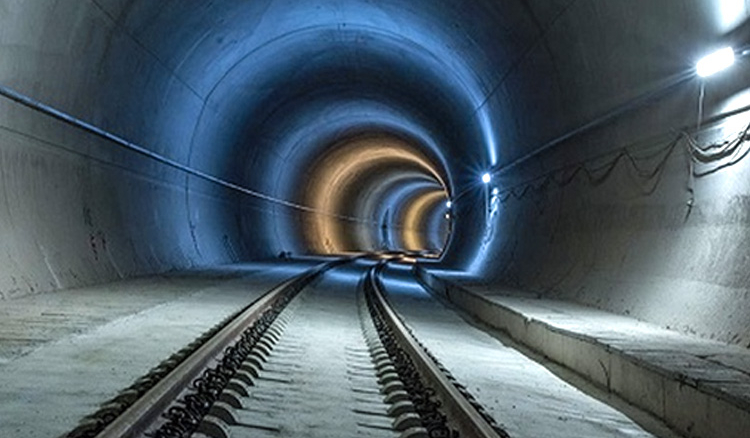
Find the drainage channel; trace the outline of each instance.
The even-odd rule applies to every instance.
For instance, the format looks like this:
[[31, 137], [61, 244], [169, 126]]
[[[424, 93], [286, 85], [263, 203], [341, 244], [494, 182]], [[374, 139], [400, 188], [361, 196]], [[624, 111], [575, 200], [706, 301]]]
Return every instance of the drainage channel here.
[[167, 359], [84, 419], [65, 438], [154, 437], [188, 437], [201, 425], [202, 419], [227, 386], [230, 377], [235, 375], [246, 358], [268, 341], [273, 332], [270, 328], [285, 306], [307, 285], [327, 271], [339, 265], [349, 262], [349, 259], [339, 259], [316, 267], [279, 285], [257, 300], [220, 323], [190, 344]]

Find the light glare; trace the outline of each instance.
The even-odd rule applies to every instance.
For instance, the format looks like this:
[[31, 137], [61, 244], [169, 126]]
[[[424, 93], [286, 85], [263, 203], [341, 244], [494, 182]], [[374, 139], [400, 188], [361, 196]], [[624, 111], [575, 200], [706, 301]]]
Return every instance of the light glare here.
[[452, 207], [452, 203], [451, 201], [447, 201], [446, 204], [446, 208], [450, 208], [449, 209]]
[[712, 75], [729, 67], [734, 64], [735, 58], [734, 50], [730, 47], [726, 47], [704, 57], [697, 63], [696, 68], [697, 74], [701, 77], [707, 77]]
[[734, 28], [746, 18], [747, 13], [747, 9], [745, 4], [745, 0], [719, 0], [719, 18], [722, 30], [725, 32]]
[[491, 180], [491, 175], [488, 173], [484, 173], [482, 176], [482, 182], [486, 184], [488, 184]]

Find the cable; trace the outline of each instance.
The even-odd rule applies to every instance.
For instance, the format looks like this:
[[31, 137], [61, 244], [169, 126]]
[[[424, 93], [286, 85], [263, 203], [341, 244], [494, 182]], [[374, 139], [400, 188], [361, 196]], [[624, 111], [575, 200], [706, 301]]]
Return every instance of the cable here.
[[733, 139], [703, 147], [699, 145], [695, 139], [687, 132], [683, 132], [682, 134], [686, 140], [692, 159], [697, 163], [701, 165], [709, 165], [724, 160], [728, 160], [707, 170], [698, 170], [693, 166], [693, 175], [698, 178], [707, 176], [732, 166], [736, 164], [747, 156], [750, 152], [750, 148], [745, 148], [744, 152], [741, 147], [745, 145], [750, 133], [750, 122]]
[[0, 95], [21, 105], [111, 142], [119, 146], [148, 158], [154, 161], [223, 187], [279, 205], [306, 212], [327, 216], [352, 222], [378, 225], [375, 221], [323, 211], [312, 207], [277, 198], [261, 192], [247, 188], [188, 166], [123, 138], [25, 95], [7, 86], [0, 84]]
[[[681, 140], [685, 141], [689, 159], [688, 170], [691, 179], [688, 183], [688, 192], [693, 195], [692, 178], [700, 178], [720, 171], [736, 164], [750, 154], [750, 147], [743, 149], [741, 147], [750, 136], [750, 122], [733, 139], [719, 143], [713, 143], [706, 146], [700, 146], [692, 135], [684, 130], [679, 132], [677, 136], [665, 146], [646, 157], [637, 157], [633, 155], [627, 146], [607, 154], [615, 157], [599, 167], [590, 168], [589, 164], [602, 159], [602, 155], [563, 166], [504, 190], [499, 198], [503, 204], [511, 197], [521, 199], [532, 191], [537, 192], [544, 190], [552, 181], [559, 189], [573, 182], [580, 173], [584, 173], [589, 184], [595, 186], [599, 185], [606, 181], [620, 161], [625, 158], [638, 177], [648, 181], [658, 177]], [[640, 166], [637, 162], [650, 160], [662, 154], [654, 169], [647, 169]], [[724, 160], [728, 160], [707, 170], [700, 170], [696, 168], [695, 164], [709, 165]], [[557, 176], [567, 172], [571, 172], [568, 176], [561, 179]], [[658, 184], [658, 179], [653, 187], [646, 193], [651, 194]]]

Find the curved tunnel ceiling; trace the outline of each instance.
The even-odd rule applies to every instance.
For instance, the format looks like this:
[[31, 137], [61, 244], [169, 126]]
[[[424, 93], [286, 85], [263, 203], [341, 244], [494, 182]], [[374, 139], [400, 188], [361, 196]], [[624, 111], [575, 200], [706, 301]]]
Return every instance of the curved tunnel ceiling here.
[[[621, 124], [568, 143], [569, 135], [658, 88], [671, 77], [691, 68], [694, 58], [712, 46], [742, 40], [744, 14], [729, 22], [715, 3], [698, 0], [603, 2], [596, 0], [419, 0], [411, 1], [321, 0], [195, 1], [105, 0], [9, 3], [3, 13], [1, 84], [101, 130], [93, 135], [6, 100], [0, 103], [13, 142], [34, 144], [8, 154], [7, 161], [40, 159], [72, 181], [57, 188], [43, 171], [8, 171], [6, 186], [26, 190], [50, 186], [57, 195], [47, 204], [42, 196], [6, 197], [8, 217], [38, 217], [7, 236], [7, 264], [28, 273], [24, 291], [64, 287], [152, 272], [268, 257], [285, 250], [294, 252], [390, 249], [406, 246], [432, 248], [448, 234], [443, 261], [451, 267], [493, 271], [500, 253], [544, 246], [543, 236], [517, 244], [512, 235], [499, 246], [496, 232], [523, 215], [502, 216], [492, 189], [509, 187], [569, 163], [694, 121], [695, 82], [681, 83], [663, 108], [647, 109]], [[336, 145], [364, 134], [386, 136], [410, 144], [397, 149], [427, 156], [430, 166], [420, 165], [418, 159], [395, 159], [356, 174], [344, 188], [331, 185], [319, 196], [305, 196], [325, 174], [312, 170], [336, 155]], [[346, 216], [346, 225], [331, 236], [316, 235], [316, 217]], [[520, 160], [519, 172], [498, 175], [485, 187], [478, 177], [490, 168], [495, 171]], [[707, 108], [738, 90], [730, 80], [718, 93], [707, 93]], [[54, 216], [66, 216], [69, 232], [55, 234]], [[59, 161], [37, 151], [50, 146], [68, 158]], [[401, 235], [399, 230], [420, 227], [420, 238]], [[16, 287], [9, 273], [0, 282], [10, 288]], [[404, 226], [406, 211], [421, 212]], [[454, 202], [446, 221], [445, 196]], [[416, 202], [432, 190], [433, 201]], [[109, 255], [101, 258], [105, 239]]]
[[[239, 47], [217, 62], [226, 66], [208, 92], [191, 145], [189, 160], [212, 174], [231, 175], [234, 181], [284, 200], [296, 200], [302, 206], [318, 212], [318, 219], [302, 222], [307, 228], [301, 241], [289, 241], [290, 221], [269, 219], [262, 207], [242, 216], [245, 239], [250, 239], [261, 223], [268, 234], [277, 235], [281, 248], [326, 253], [377, 249], [385, 246], [377, 238], [361, 236], [377, 234], [377, 217], [365, 215], [367, 209], [344, 211], [339, 204], [345, 199], [332, 194], [308, 194], [299, 199], [300, 186], [320, 179], [329, 191], [343, 183], [347, 187], [366, 186], [349, 178], [338, 183], [307, 171], [324, 154], [337, 154], [326, 150], [338, 138], [365, 131], [415, 138], [435, 156], [434, 163], [417, 166], [437, 181], [446, 193], [451, 192], [452, 175], [463, 172], [468, 166], [485, 167], [495, 162], [496, 154], [489, 117], [481, 107], [486, 92], [464, 46], [458, 52], [446, 30], [430, 21], [436, 18], [420, 11], [407, 12], [393, 4], [368, 5], [334, 1], [334, 12], [300, 4], [286, 10], [276, 1], [264, 13], [264, 19], [247, 39], [236, 42]], [[404, 160], [417, 163], [423, 158], [399, 156], [404, 147], [380, 150], [389, 156], [374, 173], [384, 185], [394, 172], [409, 172], [408, 168], [397, 168]], [[343, 220], [360, 224], [349, 229], [330, 226]], [[367, 172], [352, 171], [349, 176], [366, 178]], [[342, 215], [324, 227], [321, 220]], [[472, 245], [471, 239], [458, 239], [465, 247]], [[474, 225], [469, 216], [463, 221], [469, 229]], [[431, 12], [445, 15], [444, 5]], [[378, 160], [363, 155], [362, 159], [372, 164]], [[308, 182], [295, 177], [302, 174], [311, 176]], [[264, 22], [273, 23], [273, 28], [266, 28]], [[398, 14], [388, 12], [396, 7]]]

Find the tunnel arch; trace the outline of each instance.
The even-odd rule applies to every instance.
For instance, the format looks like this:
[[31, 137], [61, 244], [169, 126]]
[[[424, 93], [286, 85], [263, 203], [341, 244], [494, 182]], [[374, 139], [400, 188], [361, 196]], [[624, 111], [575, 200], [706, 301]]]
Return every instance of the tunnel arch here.
[[[498, 282], [596, 304], [599, 289], [623, 299], [604, 299], [602, 306], [655, 321], [663, 315], [644, 304], [644, 296], [685, 303], [681, 311], [669, 312], [668, 320], [723, 339], [749, 339], [743, 324], [712, 324], [710, 314], [684, 318], [709, 291], [719, 313], [736, 314], [734, 302], [743, 302], [745, 244], [741, 200], [747, 190], [739, 167], [698, 180], [695, 198], [685, 199], [685, 165], [676, 158], [648, 197], [616, 170], [617, 182], [589, 187], [578, 180], [559, 188], [571, 166], [695, 128], [701, 82], [690, 72], [696, 59], [713, 47], [748, 44], [747, 9], [727, 17], [724, 5], [743, 2], [686, 0], [603, 2], [595, 0], [443, 0], [439, 1], [285, 0], [191, 2], [132, 0], [54, 2], [3, 2], [0, 65], [3, 185], [0, 219], [5, 244], [1, 252], [0, 291], [10, 296], [60, 289], [146, 274], [274, 256], [285, 245], [283, 222], [297, 214], [282, 201], [293, 198], [293, 188], [271, 170], [291, 164], [302, 166], [315, 129], [344, 132], [367, 125], [407, 133], [440, 150], [457, 200], [451, 214], [455, 226], [442, 265]], [[721, 124], [731, 99], [742, 100], [748, 73], [742, 67], [707, 83], [702, 114]], [[500, 194], [494, 208], [482, 208], [488, 197], [477, 177], [489, 169]], [[96, 133], [13, 98], [13, 92], [96, 128]], [[697, 258], [695, 246], [713, 235], [725, 242]], [[204, 172], [228, 184], [219, 184], [180, 167]], [[645, 266], [630, 260], [633, 253], [653, 262]], [[712, 257], [722, 260], [719, 269], [706, 271]], [[664, 239], [661, 248], [650, 247], [654, 235]], [[410, 191], [411, 178], [393, 184]], [[735, 223], [711, 228], [710, 220]], [[602, 235], [627, 244], [608, 245]]]
[[311, 206], [315, 211], [300, 220], [303, 239], [312, 251], [322, 253], [340, 253], [348, 251], [375, 251], [383, 248], [383, 243], [378, 241], [384, 211], [398, 209], [400, 198], [389, 203], [383, 202], [389, 193], [404, 187], [410, 187], [410, 182], [419, 181], [429, 185], [447, 197], [450, 190], [445, 170], [435, 155], [427, 148], [407, 137], [380, 131], [365, 131], [338, 138], [329, 146], [323, 148], [324, 154], [304, 166], [306, 170], [298, 175], [292, 186], [301, 188], [296, 196], [302, 205]]
[[[192, 145], [215, 145], [208, 154], [236, 163], [247, 162], [243, 184], [284, 199], [294, 199], [293, 186], [283, 187], [287, 183], [280, 172], [275, 178], [259, 177], [258, 168], [299, 168], [305, 166], [289, 159], [312, 153], [303, 151], [323, 143], [313, 138], [302, 142], [298, 130], [323, 136], [332, 120], [319, 116], [329, 109], [344, 105], [349, 109], [333, 120], [339, 130], [360, 131], [372, 125], [388, 125], [408, 135], [423, 137], [440, 156], [464, 157], [474, 160], [484, 144], [481, 130], [472, 131], [463, 125], [465, 115], [472, 110], [477, 100], [468, 95], [465, 84], [444, 74], [447, 68], [422, 47], [387, 34], [369, 34], [374, 30], [368, 27], [347, 26], [346, 30], [321, 27], [294, 32], [258, 49], [235, 64], [212, 90], [205, 108], [235, 102], [235, 109], [203, 111]], [[254, 224], [251, 229], [259, 231], [258, 223], [286, 224], [287, 220], [269, 221], [262, 207], [252, 206], [243, 215], [243, 221]], [[214, 150], [216, 144], [225, 144], [238, 152], [219, 154]], [[238, 170], [219, 164], [216, 170], [224, 174], [239, 174]], [[207, 163], [200, 149], [196, 147], [190, 158]], [[275, 227], [275, 234], [267, 228], [263, 235], [284, 235], [288, 233]], [[279, 218], [290, 218], [290, 212], [271, 212]], [[459, 170], [448, 167], [460, 163], [460, 158], [447, 166], [449, 175]], [[257, 241], [257, 232], [242, 239]], [[291, 243], [277, 243], [281, 247], [300, 247]], [[324, 40], [309, 48], [309, 40]], [[258, 90], [270, 90], [267, 96], [258, 95]], [[259, 64], [264, 66], [264, 72], [253, 71]], [[231, 145], [232, 136], [243, 138]], [[243, 102], [251, 101], [255, 107], [243, 106]], [[240, 85], [251, 80], [252, 87]], [[221, 134], [219, 140], [207, 136]], [[296, 72], [290, 77], [282, 72]], [[301, 69], [293, 66], [305, 62]], [[253, 93], [243, 99], [243, 93]], [[290, 148], [304, 148], [301, 152]], [[264, 56], [271, 60], [263, 63]]]

